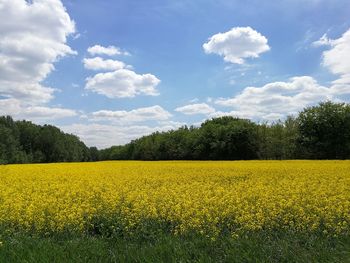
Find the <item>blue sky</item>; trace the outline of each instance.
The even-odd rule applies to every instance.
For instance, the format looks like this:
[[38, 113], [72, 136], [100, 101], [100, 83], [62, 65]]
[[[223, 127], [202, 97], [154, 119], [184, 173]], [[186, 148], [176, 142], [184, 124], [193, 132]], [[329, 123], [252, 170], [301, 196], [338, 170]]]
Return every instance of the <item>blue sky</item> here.
[[182, 125], [197, 125], [207, 118], [229, 115], [252, 119], [256, 121], [273, 121], [298, 112], [303, 108], [327, 99], [350, 102], [350, 1], [341, 0], [223, 1], [164, 1], [31, 0], [0, 0], [0, 15], [5, 22], [0, 24], [0, 114], [10, 114], [16, 119], [27, 119], [39, 124], [48, 123], [56, 125], [65, 131], [77, 135], [90, 146], [95, 145], [101, 148], [124, 143], [143, 135], [159, 130], [174, 129]]

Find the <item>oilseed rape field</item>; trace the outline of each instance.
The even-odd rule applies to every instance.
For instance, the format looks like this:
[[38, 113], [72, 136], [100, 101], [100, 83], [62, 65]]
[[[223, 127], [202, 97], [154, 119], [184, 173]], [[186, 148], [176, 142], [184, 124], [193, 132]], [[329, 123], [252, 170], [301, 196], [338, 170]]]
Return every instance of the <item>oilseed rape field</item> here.
[[263, 231], [290, 231], [298, 233], [316, 233], [327, 236], [347, 236], [350, 232], [350, 161], [268, 161], [206, 162], [184, 161], [156, 162], [126, 161], [112, 161], [110, 162], [13, 165], [0, 166], [0, 226], [7, 231], [17, 231], [47, 235], [64, 232], [83, 233], [90, 235], [133, 235], [155, 233], [162, 230], [176, 236], [196, 233], [214, 241], [222, 235], [230, 235], [233, 239], [248, 233]]

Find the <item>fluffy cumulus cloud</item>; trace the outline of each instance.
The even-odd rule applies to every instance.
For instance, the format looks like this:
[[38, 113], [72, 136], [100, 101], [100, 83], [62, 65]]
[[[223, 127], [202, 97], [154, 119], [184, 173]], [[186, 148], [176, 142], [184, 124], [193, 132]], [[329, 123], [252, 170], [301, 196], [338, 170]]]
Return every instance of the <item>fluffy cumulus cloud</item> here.
[[101, 149], [109, 147], [115, 145], [122, 145], [127, 143], [134, 139], [138, 138], [142, 136], [150, 134], [157, 131], [166, 131], [176, 129], [182, 125], [182, 123], [168, 122], [163, 122], [156, 126], [138, 125], [124, 126], [126, 125], [110, 125], [93, 123], [89, 124], [75, 124], [59, 127], [63, 130], [68, 133], [72, 133], [78, 135], [87, 145], [92, 146], [96, 146]]
[[106, 59], [106, 60], [100, 57], [96, 57], [92, 58], [86, 58], [83, 60], [84, 66], [87, 69], [99, 71], [100, 70], [108, 70], [106, 71], [113, 70], [118, 70], [126, 67], [125, 63], [121, 61], [116, 60]]
[[334, 93], [339, 94], [350, 94], [350, 40], [350, 28], [339, 38], [334, 40], [330, 39], [326, 36], [324, 36], [318, 41], [329, 47], [329, 49], [323, 52], [322, 64], [327, 68], [334, 74], [339, 76], [339, 78], [333, 82], [332, 88]]
[[125, 51], [121, 51], [120, 48], [113, 46], [104, 47], [100, 45], [95, 45], [93, 46], [88, 48], [88, 53], [92, 55], [105, 55], [109, 56], [120, 55], [129, 55], [129, 53]]
[[[123, 62], [118, 60], [106, 59], [99, 57], [92, 58], [86, 58], [83, 60], [84, 68], [101, 72], [87, 78], [86, 82], [85, 89], [105, 96], [109, 98], [129, 98], [134, 97], [137, 95], [146, 95], [155, 96], [159, 95], [157, 89], [157, 85], [161, 82], [158, 78], [152, 74], [139, 74], [132, 70], [132, 66], [127, 65]], [[100, 54], [111, 55], [122, 54], [126, 55], [129, 53], [120, 51], [120, 49], [114, 46], [104, 47], [96, 44], [95, 46], [88, 48], [88, 52], [92, 55]]]
[[4, 96], [14, 97], [19, 96], [23, 99], [46, 101], [52, 97], [52, 89], [40, 85], [39, 83], [46, 78], [49, 73], [54, 69], [53, 63], [63, 56], [76, 53], [66, 44], [67, 36], [75, 31], [74, 23], [70, 18], [60, 0], [35, 0], [30, 3], [24, 0], [2, 0], [0, 7], [0, 15], [1, 19], [0, 28], [0, 94]]
[[155, 106], [140, 108], [129, 111], [115, 111], [103, 110], [97, 111], [92, 113], [92, 120], [96, 121], [100, 120], [105, 121], [103, 120], [120, 122], [126, 123], [135, 122], [142, 122], [151, 120], [160, 121], [168, 120], [172, 115], [167, 111], [160, 106], [156, 104]]
[[[53, 98], [54, 89], [41, 84], [44, 79], [54, 70], [54, 64], [62, 57], [76, 53], [66, 44], [68, 36], [76, 31], [74, 23], [70, 18], [60, 0], [35, 0], [31, 1], [19, 0], [0, 0], [0, 15], [1, 19], [0, 28], [0, 97], [6, 98], [6, 101], [1, 101], [2, 105], [6, 104], [10, 101], [14, 103], [15, 110], [19, 110], [28, 114], [38, 115], [38, 112], [44, 109], [34, 105], [45, 104]], [[6, 111], [8, 114], [15, 115], [20, 113]], [[67, 111], [62, 114], [66, 115]], [[59, 110], [53, 109], [58, 112]]]
[[176, 108], [175, 111], [180, 112], [187, 115], [196, 115], [198, 114], [209, 115], [215, 112], [215, 109], [207, 104], [205, 103], [196, 103], [198, 104], [193, 104], [187, 105], [180, 107]]
[[335, 98], [332, 88], [325, 87], [317, 83], [317, 81], [311, 77], [307, 76], [293, 77], [287, 82], [277, 82], [269, 83], [261, 87], [247, 87], [239, 94], [232, 98], [216, 100], [216, 104], [223, 106], [232, 107], [232, 111], [227, 113], [223, 112], [216, 112], [216, 115], [223, 115], [227, 114], [245, 118], [272, 120], [285, 117], [286, 115], [295, 114], [307, 106], [315, 104], [322, 101]]
[[155, 96], [159, 94], [156, 88], [160, 81], [157, 77], [151, 74], [138, 74], [131, 70], [127, 69], [121, 69], [111, 72], [99, 73], [92, 77], [88, 78], [85, 88], [92, 91], [105, 96], [109, 98], [117, 98], [134, 97], [137, 95], [148, 95]]
[[220, 33], [216, 34], [209, 38], [208, 42], [203, 45], [204, 51], [209, 54], [212, 53], [223, 56], [225, 61], [238, 64], [243, 64], [246, 58], [254, 58], [259, 57], [260, 54], [269, 50], [270, 49], [267, 38], [261, 34], [250, 27], [234, 27], [229, 31], [224, 33]]

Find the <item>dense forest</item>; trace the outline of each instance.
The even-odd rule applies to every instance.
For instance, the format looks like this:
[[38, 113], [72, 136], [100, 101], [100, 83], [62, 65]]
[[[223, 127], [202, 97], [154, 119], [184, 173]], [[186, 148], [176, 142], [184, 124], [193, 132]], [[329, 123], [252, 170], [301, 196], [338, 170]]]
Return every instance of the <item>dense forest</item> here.
[[178, 129], [160, 133], [158, 132], [142, 137], [122, 146], [114, 146], [100, 151], [95, 147], [89, 148], [74, 135], [64, 133], [54, 126], [48, 125], [40, 126], [27, 121], [14, 121], [10, 116], [0, 117], [0, 164], [12, 163], [71, 162], [107, 160], [239, 160], [262, 159], [346, 159], [350, 158], [350, 105], [343, 103], [324, 102], [316, 106], [306, 108], [294, 117], [287, 117], [286, 120], [272, 123], [256, 123], [246, 119], [241, 119], [228, 116], [207, 120], [198, 127], [189, 127], [185, 126]]
[[92, 160], [91, 153], [94, 149], [89, 149], [84, 143], [80, 141], [78, 137], [70, 134], [65, 134], [56, 127], [49, 125], [39, 126], [27, 121], [14, 121], [11, 117], [7, 116], [8, 117], [0, 117], [0, 164], [13, 163], [40, 163], [59, 162], [88, 161]]

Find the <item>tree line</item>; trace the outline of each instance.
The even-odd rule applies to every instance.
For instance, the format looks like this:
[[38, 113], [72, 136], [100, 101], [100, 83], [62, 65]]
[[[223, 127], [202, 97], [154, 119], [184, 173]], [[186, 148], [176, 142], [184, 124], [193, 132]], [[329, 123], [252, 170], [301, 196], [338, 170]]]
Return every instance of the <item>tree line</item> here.
[[36, 125], [27, 121], [14, 121], [10, 116], [0, 117], [0, 164], [13, 163], [72, 162], [107, 160], [240, 160], [263, 159], [350, 159], [350, 105], [343, 103], [335, 103], [328, 101], [315, 106], [306, 108], [294, 117], [288, 117], [283, 121], [278, 121], [271, 123], [256, 123], [249, 120], [226, 116], [205, 121], [200, 127], [184, 126], [178, 129], [165, 132], [156, 132], [150, 135], [142, 137], [122, 146], [114, 146], [99, 151], [96, 147], [88, 147], [74, 135], [64, 133], [52, 125]]
[[189, 127], [185, 126], [178, 129], [160, 133], [158, 132], [137, 139], [123, 146], [115, 146], [99, 151], [98, 159], [105, 160], [240, 160], [263, 159], [350, 159], [350, 105], [343, 103], [335, 103], [328, 101], [315, 106], [306, 108], [294, 117], [287, 117], [286, 120], [272, 123], [256, 123], [246, 119], [241, 119], [228, 116], [207, 120], [198, 127]]
[[15, 163], [39, 163], [62, 162], [75, 162], [88, 161], [92, 160], [91, 151], [84, 143], [80, 141], [78, 137], [70, 134], [66, 134], [56, 127], [49, 125], [36, 125], [28, 121], [15, 121], [9, 116], [0, 117], [0, 164]]

